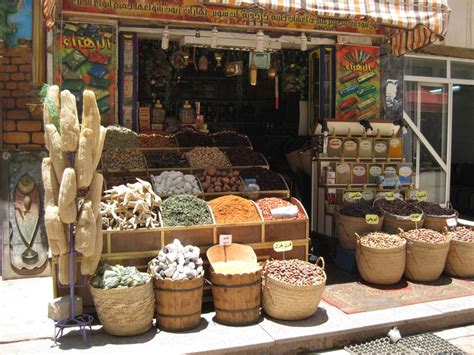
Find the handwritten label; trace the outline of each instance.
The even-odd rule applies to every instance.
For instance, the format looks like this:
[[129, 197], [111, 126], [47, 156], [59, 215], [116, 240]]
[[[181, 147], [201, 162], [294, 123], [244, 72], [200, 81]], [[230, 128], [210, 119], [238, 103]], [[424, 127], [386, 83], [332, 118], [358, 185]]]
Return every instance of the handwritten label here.
[[362, 193], [360, 192], [349, 192], [348, 195], [349, 199], [354, 200], [360, 200], [362, 197]]
[[395, 198], [395, 196], [393, 192], [386, 192], [384, 196], [387, 201], [393, 201]]
[[275, 242], [273, 245], [273, 247], [274, 251], [279, 252], [291, 251], [293, 249], [293, 245], [292, 241], [283, 241], [279, 242]]
[[426, 201], [428, 196], [426, 191], [419, 191], [417, 192], [416, 193], [416, 197], [417, 201]]
[[417, 222], [421, 221], [422, 217], [422, 215], [421, 214], [413, 213], [415, 214], [411, 214], [409, 217], [412, 222]]
[[450, 227], [456, 227], [457, 225], [457, 219], [455, 218], [450, 218], [446, 220], [447, 225]]
[[366, 214], [365, 217], [366, 223], [369, 224], [379, 224], [379, 216], [375, 214]]
[[219, 244], [223, 246], [228, 246], [232, 244], [232, 235], [228, 234], [230, 235], [225, 234], [221, 234], [220, 236], [219, 234]]

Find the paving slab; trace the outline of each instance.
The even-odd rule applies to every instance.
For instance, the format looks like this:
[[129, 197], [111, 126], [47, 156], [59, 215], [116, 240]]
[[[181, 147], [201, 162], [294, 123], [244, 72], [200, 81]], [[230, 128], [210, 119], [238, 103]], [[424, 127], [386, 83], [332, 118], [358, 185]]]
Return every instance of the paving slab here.
[[425, 303], [423, 304], [443, 313], [454, 313], [460, 311], [464, 311], [469, 308], [474, 309], [474, 296], [467, 296], [465, 297], [455, 298], [439, 301], [434, 301]]

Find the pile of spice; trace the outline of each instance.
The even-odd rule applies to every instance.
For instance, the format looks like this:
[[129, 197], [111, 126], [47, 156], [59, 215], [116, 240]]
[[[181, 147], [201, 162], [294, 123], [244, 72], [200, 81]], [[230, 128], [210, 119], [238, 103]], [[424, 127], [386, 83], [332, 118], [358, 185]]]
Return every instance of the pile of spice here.
[[225, 147], [244, 146], [251, 147], [251, 144], [247, 136], [238, 133], [234, 131], [225, 130], [218, 132], [212, 134], [212, 139], [213, 137], [216, 146], [221, 147]]
[[158, 168], [162, 169], [175, 168], [184, 168], [189, 167], [188, 161], [184, 155], [179, 153], [169, 152], [150, 152], [146, 153], [146, 157], [148, 164], [148, 168]]
[[126, 171], [132, 169], [146, 169], [146, 163], [144, 154], [141, 151], [129, 150], [111, 149], [104, 152], [102, 158], [102, 162], [106, 169], [111, 170], [119, 170]]
[[161, 212], [163, 223], [165, 227], [181, 226], [202, 225], [211, 224], [213, 223], [210, 211], [207, 203], [203, 200], [191, 195], [176, 195], [166, 199], [161, 206]]
[[158, 134], [151, 133], [149, 134], [142, 133], [138, 135], [138, 143], [139, 147], [147, 148], [152, 147], [176, 147], [177, 145], [175, 140], [171, 137]]
[[406, 243], [404, 239], [396, 235], [392, 235], [384, 233], [378, 232], [374, 232], [360, 238], [360, 241], [363, 246], [380, 249], [387, 249], [400, 247]]
[[196, 147], [190, 151], [185, 153], [191, 167], [200, 169], [204, 169], [210, 166], [215, 166], [224, 168], [226, 167], [230, 167], [231, 165], [225, 154], [216, 147]]
[[320, 284], [326, 280], [326, 276], [323, 269], [314, 264], [309, 263], [301, 260], [293, 259], [289, 260], [274, 260], [267, 262], [264, 268], [264, 274], [272, 277], [279, 281], [296, 286], [311, 286]]
[[209, 205], [213, 212], [216, 223], [221, 224], [229, 223], [248, 222], [260, 222], [261, 220], [257, 209], [253, 202], [238, 196], [228, 195], [214, 199], [209, 202]]
[[375, 201], [375, 206], [380, 208], [384, 211], [395, 215], [404, 216], [409, 216], [412, 214], [420, 214], [423, 212], [413, 204], [406, 203], [402, 200], [396, 199], [392, 201], [389, 201], [383, 198], [382, 198]]
[[[265, 198], [261, 199], [256, 202], [262, 213], [264, 220], [286, 220], [305, 219], [306, 217], [304, 212], [301, 207], [290, 202], [279, 198], [271, 197], [269, 198]], [[296, 206], [298, 209], [298, 213], [296, 217], [279, 217], [273, 216], [271, 210], [283, 207], [287, 207], [288, 206]]]
[[232, 148], [226, 152], [229, 159], [233, 166], [251, 166], [266, 165], [266, 162], [262, 154], [258, 152], [256, 152], [250, 148], [245, 146], [237, 146]]
[[197, 194], [201, 191], [197, 180], [195, 176], [188, 174], [184, 174], [178, 171], [165, 171], [157, 176], [151, 176], [154, 186], [156, 193], [162, 196], [168, 196], [180, 194]]
[[197, 176], [201, 183], [202, 188], [204, 192], [227, 192], [231, 191], [235, 192], [239, 190], [239, 186], [240, 187], [245, 185], [243, 181], [239, 178], [240, 173], [236, 170], [227, 171], [221, 170], [217, 170], [214, 166], [207, 167], [202, 174], [198, 174]]
[[202, 132], [198, 132], [192, 128], [187, 127], [175, 133], [175, 137], [177, 142], [180, 147], [189, 147], [204, 146], [211, 147], [215, 146], [214, 142], [212, 137]]
[[339, 214], [352, 217], [357, 217], [364, 218], [368, 214], [375, 214], [379, 216], [379, 217], [383, 216], [383, 211], [377, 206], [373, 206], [366, 202], [356, 203], [348, 204], [343, 207], [339, 210]]
[[127, 128], [123, 127], [119, 125], [112, 125], [107, 127], [107, 131], [104, 145], [104, 149], [128, 149], [137, 147], [137, 134], [133, 131]]
[[244, 179], [255, 179], [261, 191], [286, 190], [287, 190], [286, 184], [283, 179], [278, 173], [260, 167], [248, 168], [250, 169], [241, 170], [241, 177]]
[[424, 202], [419, 202], [415, 204], [415, 206], [422, 210], [426, 215], [439, 216], [451, 216], [457, 213], [455, 210], [451, 208], [444, 208], [442, 207], [438, 204], [432, 202], [428, 202], [422, 201]]
[[449, 231], [448, 234], [452, 239], [457, 241], [470, 243], [474, 243], [474, 231], [470, 229], [463, 227], [458, 227], [453, 231]]
[[400, 233], [400, 236], [406, 239], [409, 239], [421, 242], [436, 244], [440, 244], [445, 243], [450, 241], [451, 237], [446, 234], [444, 235], [434, 230], [421, 228], [422, 229], [417, 229], [411, 230], [407, 232]]

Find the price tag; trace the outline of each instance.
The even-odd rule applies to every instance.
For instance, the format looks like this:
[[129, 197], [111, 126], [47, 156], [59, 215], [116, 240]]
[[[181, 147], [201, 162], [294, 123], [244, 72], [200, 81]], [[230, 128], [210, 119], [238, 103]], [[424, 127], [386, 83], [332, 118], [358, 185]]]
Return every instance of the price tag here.
[[386, 192], [384, 196], [387, 201], [393, 201], [395, 198], [395, 196], [393, 192]]
[[379, 216], [375, 214], [366, 214], [365, 217], [366, 223], [369, 224], [374, 224], [374, 225], [379, 223]]
[[293, 245], [292, 241], [283, 241], [279, 242], [275, 242], [273, 245], [273, 247], [274, 251], [279, 252], [291, 251], [293, 249]]
[[414, 222], [418, 222], [421, 221], [422, 217], [422, 215], [420, 214], [414, 213], [409, 216], [410, 220]]
[[428, 196], [428, 195], [426, 191], [420, 191], [416, 192], [416, 197], [417, 201], [426, 201]]
[[348, 195], [349, 199], [354, 200], [360, 200], [362, 197], [362, 193], [360, 192], [349, 192]]
[[455, 218], [450, 218], [446, 220], [447, 225], [450, 227], [456, 227], [457, 225], [457, 219]]
[[220, 235], [219, 236], [219, 244], [223, 246], [228, 246], [232, 244], [232, 235], [222, 234]]

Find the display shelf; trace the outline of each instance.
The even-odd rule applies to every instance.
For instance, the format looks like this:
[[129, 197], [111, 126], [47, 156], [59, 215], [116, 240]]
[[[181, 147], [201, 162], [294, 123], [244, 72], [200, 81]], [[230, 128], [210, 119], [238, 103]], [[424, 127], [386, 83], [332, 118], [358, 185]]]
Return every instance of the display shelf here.
[[366, 158], [344, 157], [322, 157], [321, 156], [314, 158], [322, 161], [331, 161], [338, 162], [342, 161], [347, 162], [357, 162], [357, 161], [370, 163], [371, 162], [384, 162], [388, 163], [393, 162], [402, 162], [404, 158]]

